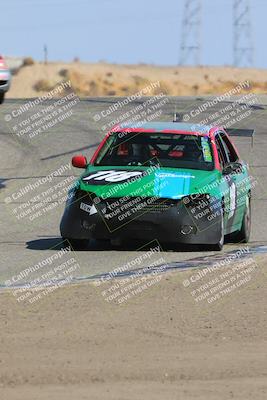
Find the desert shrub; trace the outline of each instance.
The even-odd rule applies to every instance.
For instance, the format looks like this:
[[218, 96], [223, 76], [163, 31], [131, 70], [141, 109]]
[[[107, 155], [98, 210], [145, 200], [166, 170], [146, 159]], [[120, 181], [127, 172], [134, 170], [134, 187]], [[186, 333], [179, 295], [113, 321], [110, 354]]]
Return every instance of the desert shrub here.
[[109, 90], [108, 92], [107, 90], [107, 95], [110, 96], [115, 96], [117, 92], [115, 91], [117, 90]]
[[23, 60], [23, 66], [30, 66], [35, 64], [35, 62], [32, 57], [25, 57]]
[[173, 86], [172, 86], [168, 83], [164, 81], [160, 81], [160, 86], [153, 89], [153, 94], [156, 95], [163, 93], [165, 95], [172, 95], [173, 93]]
[[68, 70], [65, 77], [68, 80], [70, 80], [72, 89], [76, 92], [77, 95], [89, 95], [90, 89], [90, 87], [88, 81], [86, 80], [86, 76], [75, 70]]
[[126, 85], [124, 85], [120, 87], [120, 91], [124, 92], [123, 93], [128, 95], [129, 93], [130, 95], [130, 88], [131, 90], [130, 86]]
[[112, 84], [112, 82], [108, 81], [110, 80], [104, 79], [103, 81], [103, 85], [104, 84], [108, 86], [111, 86]]
[[47, 92], [53, 89], [54, 85], [52, 85], [50, 81], [46, 79], [39, 79], [34, 85], [34, 89], [39, 92], [43, 91], [46, 92]]
[[68, 69], [62, 69], [59, 71], [59, 75], [65, 78], [69, 77], [68, 76]]
[[150, 83], [151, 82], [147, 79], [138, 75], [135, 75], [132, 77], [134, 81], [134, 85], [135, 84], [137, 89], [143, 88], [149, 85]]
[[192, 87], [194, 94], [197, 94], [199, 90], [199, 85], [198, 84], [194, 84]]

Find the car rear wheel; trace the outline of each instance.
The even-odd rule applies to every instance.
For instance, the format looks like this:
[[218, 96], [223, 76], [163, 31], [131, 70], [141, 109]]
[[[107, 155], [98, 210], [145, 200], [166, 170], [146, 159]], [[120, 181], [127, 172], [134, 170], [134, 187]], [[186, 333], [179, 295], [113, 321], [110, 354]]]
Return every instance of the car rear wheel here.
[[0, 92], [0, 104], [2, 104], [4, 102], [5, 94], [4, 92]]
[[251, 229], [251, 201], [249, 196], [248, 195], [246, 202], [246, 206], [243, 217], [242, 223], [241, 230], [237, 232], [236, 237], [236, 242], [248, 243], [249, 241]]

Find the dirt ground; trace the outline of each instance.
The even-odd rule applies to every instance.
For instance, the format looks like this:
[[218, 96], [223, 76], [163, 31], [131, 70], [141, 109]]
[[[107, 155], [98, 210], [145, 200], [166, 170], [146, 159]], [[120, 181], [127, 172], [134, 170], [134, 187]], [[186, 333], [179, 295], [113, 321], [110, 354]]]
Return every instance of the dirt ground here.
[[1, 292], [0, 367], [0, 400], [71, 400], [75, 399], [106, 400], [174, 400], [183, 399], [188, 400], [267, 399], [267, 368], [266, 355], [267, 351], [266, 276], [266, 259], [257, 263], [257, 272], [249, 282], [222, 299], [210, 304], [201, 301], [197, 303], [184, 283], [194, 273], [190, 271], [164, 274], [157, 284], [121, 305], [105, 301], [100, 288], [91, 282], [60, 288], [46, 298], [32, 305], [22, 305], [17, 302], [11, 292]]
[[236, 68], [224, 66], [220, 67], [208, 67], [204, 66], [192, 67], [142, 65], [125, 65], [102, 63], [84, 63], [76, 62], [68, 63], [52, 62], [46, 65], [36, 62], [35, 64], [23, 67], [18, 72], [13, 78], [11, 88], [6, 98], [27, 98], [40, 96], [51, 90], [63, 80], [70, 80], [73, 88], [78, 96], [125, 96], [135, 93], [144, 88], [151, 82], [160, 81], [160, 88], [149, 95], [153, 95], [162, 92], [169, 95], [184, 96], [224, 93], [234, 88], [241, 82], [249, 81], [250, 86], [242, 92], [267, 93], [267, 70], [261, 69]]

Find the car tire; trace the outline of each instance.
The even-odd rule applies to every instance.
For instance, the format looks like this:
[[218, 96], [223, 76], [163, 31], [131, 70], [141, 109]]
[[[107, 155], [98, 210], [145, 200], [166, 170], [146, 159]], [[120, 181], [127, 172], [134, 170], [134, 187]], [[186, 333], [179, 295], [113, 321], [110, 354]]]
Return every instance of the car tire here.
[[0, 104], [2, 104], [4, 102], [5, 94], [4, 92], [0, 92]]
[[247, 198], [245, 211], [243, 216], [241, 230], [237, 232], [235, 238], [235, 242], [242, 243], [248, 243], [249, 241], [251, 229], [251, 203], [250, 196], [247, 197]]
[[218, 242], [212, 245], [211, 246], [211, 250], [216, 251], [221, 251], [223, 249], [224, 243], [224, 215], [223, 210], [220, 217], [220, 238]]
[[119, 248], [123, 246], [124, 240], [121, 238], [117, 238], [119, 237], [110, 239], [110, 243], [112, 247]]
[[66, 242], [66, 246], [70, 245], [71, 246], [73, 250], [85, 250], [89, 245], [89, 240], [85, 239], [78, 239], [64, 238], [62, 239]]

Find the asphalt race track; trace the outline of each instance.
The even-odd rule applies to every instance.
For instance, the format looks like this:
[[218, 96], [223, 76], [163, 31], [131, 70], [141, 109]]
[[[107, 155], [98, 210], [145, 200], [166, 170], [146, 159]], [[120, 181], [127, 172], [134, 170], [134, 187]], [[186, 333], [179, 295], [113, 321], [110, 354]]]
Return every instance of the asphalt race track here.
[[[147, 98], [137, 100], [107, 117], [101, 117], [101, 111], [106, 110], [120, 99], [116, 98], [93, 98], [80, 101], [72, 107], [72, 114], [40, 134], [37, 134], [31, 139], [26, 135], [17, 136], [14, 119], [10, 121], [8, 116], [25, 104], [28, 100], [7, 100], [0, 109], [0, 138], [1, 146], [0, 169], [0, 200], [1, 206], [0, 253], [0, 285], [21, 271], [45, 259], [56, 252], [62, 247], [59, 231], [59, 224], [65, 203], [57, 203], [57, 199], [49, 201], [51, 208], [47, 207], [46, 212], [30, 220], [28, 215], [17, 218], [18, 213], [22, 210], [26, 210], [28, 201], [38, 203], [42, 194], [61, 181], [66, 180], [74, 175], [78, 176], [81, 171], [67, 167], [73, 155], [83, 153], [89, 160], [104, 135], [101, 128], [114, 118], [147, 100]], [[249, 139], [239, 138], [235, 140], [242, 157], [250, 163], [250, 172], [258, 182], [253, 193], [252, 230], [250, 246], [267, 245], [267, 239], [267, 131], [267, 99], [261, 96], [254, 105], [248, 107], [250, 115], [240, 123], [239, 127], [256, 128], [256, 133], [253, 149]], [[145, 243], [130, 243], [126, 246], [117, 248], [108, 243], [92, 242], [87, 250], [76, 252], [80, 268], [74, 272], [76, 277], [88, 277], [105, 273], [126, 263], [145, 250], [137, 251]], [[206, 98], [172, 98], [162, 106], [162, 112], [157, 120], [172, 121], [175, 103], [178, 115], [184, 115], [205, 102]], [[162, 256], [167, 264], [200, 257], [213, 255], [214, 253], [196, 248], [178, 248], [160, 243], [164, 250]], [[230, 99], [210, 108], [193, 121], [196, 122], [230, 104]], [[30, 112], [31, 116], [40, 112], [54, 101], [49, 100], [41, 105], [36, 105]], [[42, 179], [63, 167], [63, 173], [42, 184], [36, 184]], [[225, 253], [239, 248], [236, 244], [227, 243], [224, 248]], [[34, 189], [24, 190], [31, 184]], [[27, 119], [27, 111], [22, 118]]]

